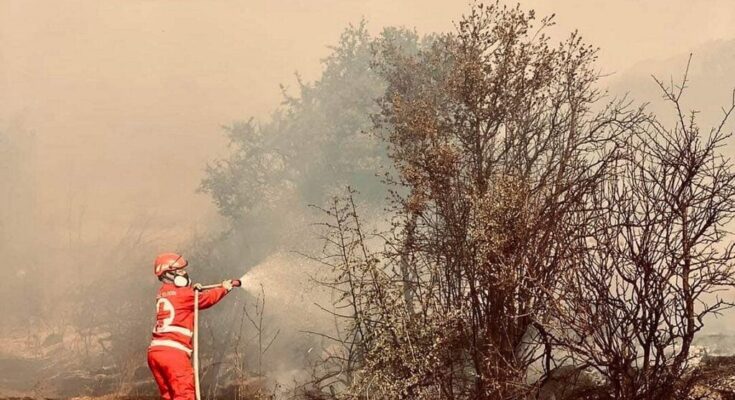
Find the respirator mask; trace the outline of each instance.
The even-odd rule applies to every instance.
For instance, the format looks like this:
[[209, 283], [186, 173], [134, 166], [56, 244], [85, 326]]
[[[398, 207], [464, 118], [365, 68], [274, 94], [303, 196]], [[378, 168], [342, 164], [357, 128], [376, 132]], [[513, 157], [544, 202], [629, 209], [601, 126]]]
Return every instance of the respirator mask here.
[[183, 269], [178, 269], [180, 270], [170, 271], [164, 273], [163, 277], [177, 287], [185, 287], [190, 286], [191, 280], [187, 272]]

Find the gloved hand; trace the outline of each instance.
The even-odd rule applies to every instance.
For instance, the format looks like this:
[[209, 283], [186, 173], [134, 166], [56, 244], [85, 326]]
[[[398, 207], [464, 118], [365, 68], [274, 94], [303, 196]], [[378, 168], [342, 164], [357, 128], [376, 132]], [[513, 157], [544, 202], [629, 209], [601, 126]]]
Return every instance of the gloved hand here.
[[233, 286], [233, 284], [232, 280], [226, 280], [222, 282], [222, 287], [225, 288], [228, 292], [232, 290]]
[[196, 291], [202, 291], [202, 285], [199, 283], [195, 283], [197, 284], [192, 285], [192, 289]]

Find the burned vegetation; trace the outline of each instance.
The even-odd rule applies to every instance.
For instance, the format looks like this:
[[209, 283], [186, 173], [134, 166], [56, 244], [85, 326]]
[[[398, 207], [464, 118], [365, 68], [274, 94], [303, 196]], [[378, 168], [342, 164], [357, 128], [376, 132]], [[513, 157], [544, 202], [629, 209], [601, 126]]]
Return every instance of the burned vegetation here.
[[[727, 399], [735, 398], [735, 360], [725, 354], [708, 354], [697, 344], [706, 323], [732, 306], [725, 293], [735, 282], [733, 243], [727, 228], [735, 211], [735, 174], [724, 148], [730, 139], [728, 119], [735, 108], [735, 96], [714, 127], [700, 127], [696, 113], [685, 108], [688, 68], [670, 84], [652, 77], [669, 109], [656, 116], [635, 99], [610, 97], [601, 87], [596, 51], [576, 31], [560, 42], [547, 35], [555, 20], [497, 2], [473, 5], [451, 33], [421, 37], [411, 30], [388, 28], [371, 37], [364, 23], [349, 27], [323, 63], [324, 73], [313, 83], [298, 82], [295, 95], [284, 89], [283, 105], [264, 122], [250, 120], [227, 125], [230, 154], [209, 164], [199, 190], [210, 196], [226, 224], [225, 231], [196, 238], [186, 249], [195, 264], [210, 266], [196, 278], [206, 281], [222, 275], [240, 276], [245, 266], [281, 267], [281, 289], [304, 278], [284, 253], [293, 250], [305, 253], [299, 259], [318, 270], [312, 283], [329, 296], [299, 296], [299, 302], [279, 311], [278, 292], [264, 285], [203, 323], [201, 373], [203, 398], [336, 400]], [[76, 312], [62, 317], [80, 343], [76, 348], [64, 344], [64, 330], [45, 337], [38, 366], [0, 363], [0, 379], [26, 374], [55, 390], [32, 389], [37, 396], [66, 397], [83, 394], [141, 398], [154, 393], [144, 360], [150, 333], [150, 285], [130, 272], [123, 281], [110, 282], [101, 275], [70, 298]], [[131, 229], [115, 250], [129, 255], [117, 263], [136, 272], [153, 249], [142, 230]], [[93, 293], [102, 290], [123, 303], [100, 303]], [[316, 301], [320, 320], [306, 309]], [[40, 365], [53, 359], [55, 369]]]
[[733, 247], [725, 228], [735, 209], [735, 174], [721, 150], [730, 134], [723, 128], [735, 104], [723, 109], [722, 123], [709, 130], [698, 127], [696, 113], [683, 110], [687, 74], [676, 84], [659, 83], [662, 94], [671, 107], [673, 117], [652, 115], [627, 99], [609, 99], [597, 88], [596, 51], [576, 33], [556, 44], [544, 32], [553, 19], [537, 19], [534, 13], [493, 4], [476, 6], [457, 24], [457, 32], [439, 37], [417, 52], [404, 52], [399, 44], [384, 40], [375, 42], [375, 69], [388, 83], [373, 119], [373, 135], [385, 144], [394, 170], [385, 177], [391, 193], [385, 229], [370, 229], [360, 217], [357, 192], [349, 191], [324, 208], [324, 253], [316, 258], [334, 270], [335, 279], [324, 283], [339, 294], [332, 310], [340, 325], [321, 363], [315, 365], [312, 381], [301, 388], [304, 396], [314, 399], [656, 399], [717, 398], [723, 394], [707, 388], [715, 369], [711, 361], [693, 367], [692, 343], [708, 317], [733, 305], [717, 294], [733, 285]]

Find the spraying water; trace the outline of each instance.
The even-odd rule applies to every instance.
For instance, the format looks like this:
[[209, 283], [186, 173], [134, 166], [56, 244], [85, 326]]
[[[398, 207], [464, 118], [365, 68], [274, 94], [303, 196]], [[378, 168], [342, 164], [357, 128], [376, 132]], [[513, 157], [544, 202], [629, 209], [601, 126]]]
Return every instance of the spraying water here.
[[268, 298], [277, 302], [286, 304], [296, 301], [302, 301], [309, 297], [307, 293], [316, 289], [314, 283], [310, 279], [310, 274], [314, 272], [315, 266], [302, 258], [296, 257], [281, 253], [277, 253], [268, 258], [263, 262], [253, 267], [241, 277], [242, 289], [254, 295], [264, 292]]
[[319, 347], [318, 338], [305, 332], [321, 332], [330, 333], [335, 321], [321, 307], [328, 307], [331, 303], [330, 293], [311, 279], [318, 274], [321, 266], [302, 257], [287, 253], [276, 253], [259, 264], [251, 268], [240, 278], [242, 282], [241, 289], [248, 292], [248, 306], [252, 306], [260, 301], [265, 300], [264, 317], [268, 332], [280, 332], [266, 356], [270, 376], [280, 383], [287, 383], [302, 378], [306, 370], [305, 360], [316, 355]]

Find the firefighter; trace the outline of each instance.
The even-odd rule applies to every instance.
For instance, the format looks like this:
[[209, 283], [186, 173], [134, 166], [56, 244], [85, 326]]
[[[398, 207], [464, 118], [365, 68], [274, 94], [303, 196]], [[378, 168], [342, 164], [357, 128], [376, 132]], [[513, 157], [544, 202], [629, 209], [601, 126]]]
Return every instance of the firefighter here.
[[[154, 261], [154, 273], [162, 283], [157, 296], [156, 309], [156, 321], [148, 354], [148, 364], [159, 388], [162, 400], [195, 400], [194, 372], [190, 360], [192, 350], [192, 342], [194, 318], [194, 290], [191, 286], [191, 281], [185, 269], [189, 262], [180, 255], [175, 253], [162, 253]], [[201, 292], [198, 299], [199, 309], [207, 309], [221, 300], [233, 288], [233, 281], [224, 280], [221, 287]]]

